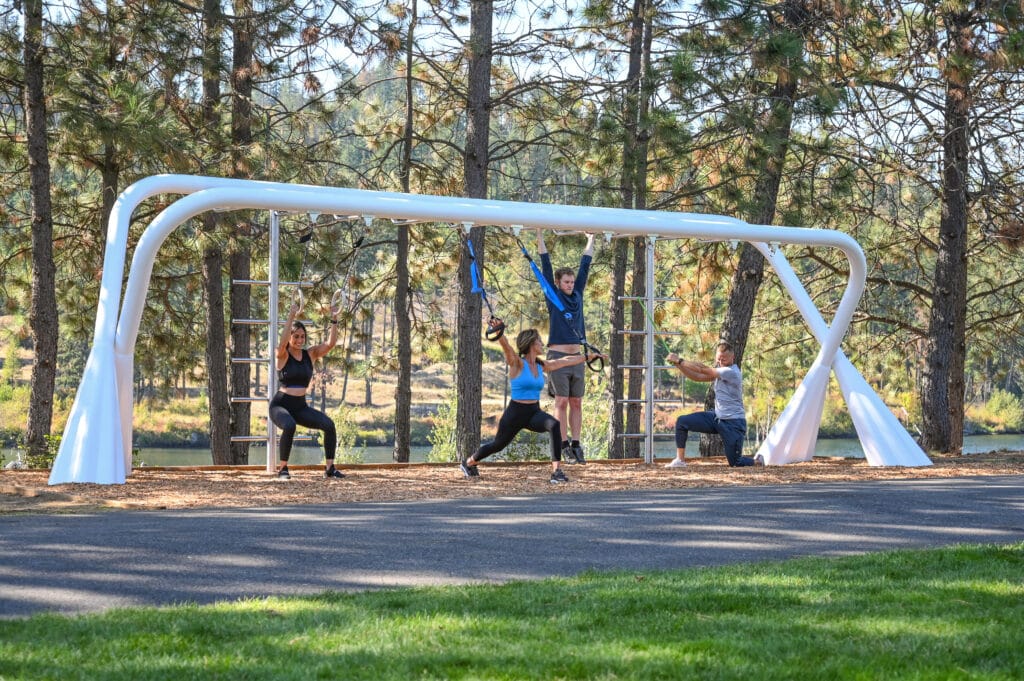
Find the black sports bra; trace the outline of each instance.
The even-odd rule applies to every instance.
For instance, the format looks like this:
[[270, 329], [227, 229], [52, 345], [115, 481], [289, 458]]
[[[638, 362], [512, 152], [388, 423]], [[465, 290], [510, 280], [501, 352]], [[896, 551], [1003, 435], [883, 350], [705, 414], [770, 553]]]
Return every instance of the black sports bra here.
[[314, 369], [312, 360], [307, 350], [302, 349], [301, 359], [296, 360], [289, 351], [285, 365], [278, 372], [278, 378], [280, 387], [297, 387], [308, 388], [314, 373]]

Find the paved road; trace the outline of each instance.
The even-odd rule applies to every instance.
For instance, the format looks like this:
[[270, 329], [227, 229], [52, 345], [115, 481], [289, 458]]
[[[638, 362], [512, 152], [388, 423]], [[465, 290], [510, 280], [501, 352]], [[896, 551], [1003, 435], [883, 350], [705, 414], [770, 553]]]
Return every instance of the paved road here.
[[39, 612], [87, 613], [114, 607], [214, 601], [250, 596], [303, 594], [397, 586], [515, 580], [574, 575], [585, 570], [681, 568], [768, 560], [807, 555], [842, 555], [902, 547], [931, 547], [963, 542], [1012, 542], [1024, 540], [1024, 488], [1021, 477], [970, 478], [604, 493], [410, 503], [372, 503], [265, 509], [104, 512], [95, 514], [0, 517], [0, 617], [17, 617]]

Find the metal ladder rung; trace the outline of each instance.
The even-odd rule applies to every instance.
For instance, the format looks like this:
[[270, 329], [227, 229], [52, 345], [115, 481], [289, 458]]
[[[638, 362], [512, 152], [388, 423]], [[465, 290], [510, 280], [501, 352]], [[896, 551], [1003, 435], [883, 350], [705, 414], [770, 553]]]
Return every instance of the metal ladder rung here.
[[[234, 285], [267, 286], [270, 286], [270, 280], [234, 279], [230, 282]], [[279, 281], [277, 286], [299, 286], [303, 288], [310, 288], [314, 286], [313, 282], [305, 281], [300, 282], [296, 281]]]
[[[646, 365], [617, 365], [616, 369], [617, 368], [624, 369], [646, 369], [649, 367]], [[675, 368], [674, 366], [670, 365], [657, 365], [652, 368], [657, 369], [666, 369]]]
[[[617, 435], [617, 437], [626, 438], [647, 438], [647, 433], [622, 433]], [[652, 438], [674, 438], [674, 433], [666, 432], [651, 433]]]
[[230, 398], [230, 402], [235, 403], [241, 403], [264, 402], [268, 401], [268, 397], [264, 396], [233, 396]]
[[[657, 302], [682, 302], [683, 299], [674, 297], [652, 297], [650, 300]], [[642, 301], [646, 301], [649, 299], [645, 296], [620, 296], [616, 298], [620, 301], [632, 301], [637, 300]]]
[[[616, 402], [622, 404], [628, 404], [641, 403], [646, 404], [647, 400], [643, 398], [634, 398], [632, 399], [626, 398], [624, 399], [617, 399]], [[655, 399], [652, 401], [656, 404], [670, 403], [668, 404], [678, 404], [682, 403], [681, 397], [680, 399]]]
[[[250, 326], [267, 325], [270, 323], [268, 319], [232, 319], [230, 323], [241, 326]], [[316, 321], [309, 319], [297, 320], [302, 321], [304, 325], [316, 327]], [[282, 318], [277, 321], [279, 326], [283, 325], [287, 320]]]
[[[249, 435], [247, 436], [231, 436], [230, 441], [233, 442], [267, 442], [267, 436]], [[293, 442], [306, 441], [312, 441], [313, 437], [309, 435], [297, 435], [293, 437]]]
[[269, 358], [243, 357], [232, 357], [230, 361], [233, 363], [241, 363], [260, 364], [264, 364], [269, 362]]
[[[628, 330], [617, 330], [616, 333], [623, 335], [647, 335], [647, 330], [634, 330], [630, 329]], [[655, 330], [652, 335], [659, 336], [679, 336], [684, 335], [683, 332], [675, 331], [661, 331]]]

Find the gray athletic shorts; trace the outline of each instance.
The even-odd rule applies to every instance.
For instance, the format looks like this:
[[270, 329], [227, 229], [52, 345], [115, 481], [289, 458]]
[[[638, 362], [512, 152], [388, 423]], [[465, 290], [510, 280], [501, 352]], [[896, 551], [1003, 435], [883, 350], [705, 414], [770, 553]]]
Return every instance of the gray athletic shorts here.
[[[549, 393], [553, 396], [576, 397], [583, 398], [585, 390], [585, 364], [581, 364], [562, 368], [549, 373]], [[546, 357], [551, 360], [569, 356], [571, 354], [557, 351], [549, 350]]]

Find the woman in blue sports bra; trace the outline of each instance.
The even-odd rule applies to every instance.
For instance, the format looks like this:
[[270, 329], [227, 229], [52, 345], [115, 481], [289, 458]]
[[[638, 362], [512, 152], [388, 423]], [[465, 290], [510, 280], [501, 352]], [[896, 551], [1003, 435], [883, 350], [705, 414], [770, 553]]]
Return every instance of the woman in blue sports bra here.
[[[503, 334], [498, 339], [509, 367], [511, 398], [499, 422], [497, 432], [493, 440], [482, 445], [475, 454], [460, 463], [460, 469], [466, 477], [479, 477], [477, 464], [488, 456], [504, 449], [523, 428], [536, 432], [549, 432], [551, 439], [552, 483], [568, 483], [568, 479], [560, 468], [562, 439], [558, 420], [540, 409], [539, 396], [545, 384], [544, 370], [553, 371], [558, 369], [583, 363], [597, 356], [607, 359], [605, 355], [589, 354], [578, 354], [545, 361], [540, 359], [544, 349], [544, 344], [537, 329], [527, 329], [517, 334], [515, 351]], [[488, 325], [493, 329], [503, 327], [503, 321], [492, 317]]]
[[281, 479], [290, 479], [288, 464], [294, 435], [298, 425], [323, 431], [326, 465], [324, 476], [329, 479], [346, 477], [334, 465], [337, 439], [335, 424], [325, 413], [310, 406], [307, 402], [305, 396], [314, 373], [314, 362], [328, 354], [337, 344], [337, 309], [331, 307], [331, 321], [329, 337], [326, 342], [306, 349], [307, 332], [303, 323], [295, 319], [302, 308], [295, 302], [291, 307], [275, 356], [279, 387], [269, 406], [269, 417], [281, 431], [279, 454], [281, 465], [276, 476]]

